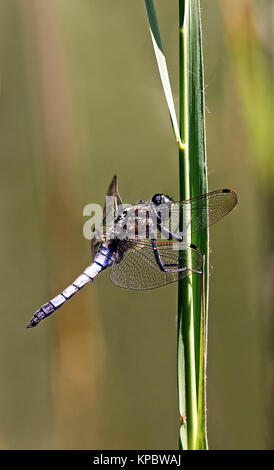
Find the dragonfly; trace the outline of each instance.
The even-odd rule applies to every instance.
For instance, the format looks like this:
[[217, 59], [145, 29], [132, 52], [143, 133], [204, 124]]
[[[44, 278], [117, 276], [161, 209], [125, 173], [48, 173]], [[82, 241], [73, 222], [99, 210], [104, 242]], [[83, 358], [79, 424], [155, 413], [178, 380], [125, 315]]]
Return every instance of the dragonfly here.
[[68, 300], [106, 269], [110, 268], [110, 278], [113, 283], [120, 287], [131, 290], [146, 290], [161, 287], [184, 278], [191, 274], [202, 274], [203, 264], [203, 255], [199, 248], [191, 242], [191, 235], [215, 223], [231, 211], [237, 205], [237, 196], [235, 192], [229, 189], [222, 189], [214, 191], [183, 201], [174, 202], [169, 196], [159, 193], [155, 194], [150, 201], [140, 201], [133, 205], [123, 205], [118, 189], [118, 178], [115, 174], [110, 184], [106, 195], [113, 199], [113, 222], [107, 226], [108, 209], [106, 203], [103, 212], [102, 231], [95, 230], [92, 239], [92, 263], [65, 289], [58, 295], [43, 305], [36, 311], [28, 324], [26, 328], [32, 328], [36, 326], [44, 319], [50, 316]]

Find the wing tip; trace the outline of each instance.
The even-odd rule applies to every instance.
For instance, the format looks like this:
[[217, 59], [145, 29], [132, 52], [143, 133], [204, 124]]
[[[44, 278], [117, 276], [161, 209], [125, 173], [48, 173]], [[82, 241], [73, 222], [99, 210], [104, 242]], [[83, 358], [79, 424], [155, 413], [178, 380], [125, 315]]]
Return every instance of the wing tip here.
[[225, 193], [230, 194], [234, 197], [235, 201], [234, 207], [236, 206], [238, 201], [238, 197], [236, 192], [230, 189], [224, 188], [226, 189], [222, 189], [222, 193]]

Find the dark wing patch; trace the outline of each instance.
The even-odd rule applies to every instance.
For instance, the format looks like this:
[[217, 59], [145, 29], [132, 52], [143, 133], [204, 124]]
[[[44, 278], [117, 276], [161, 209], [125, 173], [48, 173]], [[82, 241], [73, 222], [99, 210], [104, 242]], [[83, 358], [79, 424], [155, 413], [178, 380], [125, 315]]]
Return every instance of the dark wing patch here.
[[[112, 196], [115, 198], [114, 201], [114, 217], [117, 217], [118, 211], [118, 206], [122, 204], [122, 201], [118, 191], [118, 176], [116, 175], [115, 174], [110, 183], [107, 191], [106, 196]], [[94, 230], [94, 235], [91, 241], [91, 243], [92, 261], [99, 252], [102, 245], [102, 240], [99, 232], [98, 235]], [[103, 213], [103, 219], [101, 229], [101, 233], [105, 233], [106, 223], [106, 212], [107, 210], [106, 205], [106, 201], [105, 201]]]

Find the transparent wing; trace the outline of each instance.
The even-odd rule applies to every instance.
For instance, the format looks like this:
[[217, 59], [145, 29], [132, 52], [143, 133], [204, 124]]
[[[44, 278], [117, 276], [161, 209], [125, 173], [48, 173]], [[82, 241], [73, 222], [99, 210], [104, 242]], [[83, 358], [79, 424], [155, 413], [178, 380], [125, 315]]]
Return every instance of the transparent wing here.
[[180, 232], [184, 231], [189, 231], [189, 233], [194, 233], [207, 227], [213, 224], [222, 218], [232, 210], [237, 205], [237, 197], [236, 193], [228, 189], [223, 189], [215, 191], [187, 200], [172, 204], [170, 214], [170, 230], [176, 233], [180, 228]]
[[[218, 221], [233, 209], [237, 203], [237, 196], [232, 190], [222, 189], [205, 194], [185, 201], [173, 202], [169, 204], [155, 205], [151, 202], [146, 202], [138, 203], [128, 208], [123, 212], [127, 214], [123, 221], [124, 225], [120, 230], [122, 234], [126, 223], [127, 238], [132, 239], [136, 238], [143, 239], [147, 238], [164, 239], [181, 239], [187, 234], [194, 233], [211, 225]], [[119, 234], [118, 226], [117, 228], [117, 234]]]
[[182, 278], [194, 272], [202, 273], [202, 255], [199, 249], [194, 245], [188, 245], [184, 242], [158, 241], [149, 240], [140, 242], [136, 241], [128, 241], [119, 243], [114, 263], [111, 268], [110, 277], [113, 283], [123, 288], [137, 290], [145, 290], [160, 287]]
[[[111, 181], [107, 191], [106, 196], [113, 196], [114, 198], [114, 217], [117, 217], [118, 211], [118, 206], [122, 204], [122, 202], [118, 189], [118, 176], [116, 175], [115, 174]], [[91, 245], [92, 257], [93, 261], [95, 257], [99, 252], [102, 244], [102, 238], [101, 240], [100, 232], [95, 232], [94, 230], [94, 235], [91, 241]], [[103, 219], [102, 223], [101, 232], [102, 233], [106, 224], [106, 211], [107, 213], [106, 201], [105, 203], [103, 213]]]

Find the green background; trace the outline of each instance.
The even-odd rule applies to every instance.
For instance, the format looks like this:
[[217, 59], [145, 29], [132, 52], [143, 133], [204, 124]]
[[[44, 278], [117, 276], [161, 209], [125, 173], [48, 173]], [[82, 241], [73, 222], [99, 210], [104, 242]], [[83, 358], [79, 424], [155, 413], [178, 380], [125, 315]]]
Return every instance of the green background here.
[[[103, 204], [106, 189], [113, 175], [118, 173], [120, 195], [127, 202], [150, 198], [155, 192], [164, 192], [178, 199], [178, 153], [156, 65], [142, 0], [0, 0], [0, 201], [1, 219], [0, 242], [1, 257], [0, 402], [0, 448], [177, 449], [179, 423], [176, 384], [176, 284], [150, 292], [128, 292], [113, 286], [106, 272], [48, 320], [32, 331], [24, 328], [36, 309], [73, 281], [90, 262], [90, 243], [83, 236], [83, 207], [88, 203]], [[210, 279], [208, 381], [208, 419], [209, 447], [217, 449], [248, 449], [272, 447], [269, 437], [271, 363], [269, 351], [269, 319], [263, 277], [267, 249], [264, 236], [266, 220], [262, 206], [261, 189], [252, 155], [252, 141], [248, 132], [233, 66], [228, 53], [220, 11], [221, 0], [202, 0], [207, 119], [209, 190], [229, 187], [239, 194], [238, 208], [210, 230]], [[176, 104], [178, 104], [178, 1], [155, 1]], [[260, 18], [260, 27], [266, 32], [266, 15]], [[267, 7], [268, 0], [261, 0], [258, 4]]]

